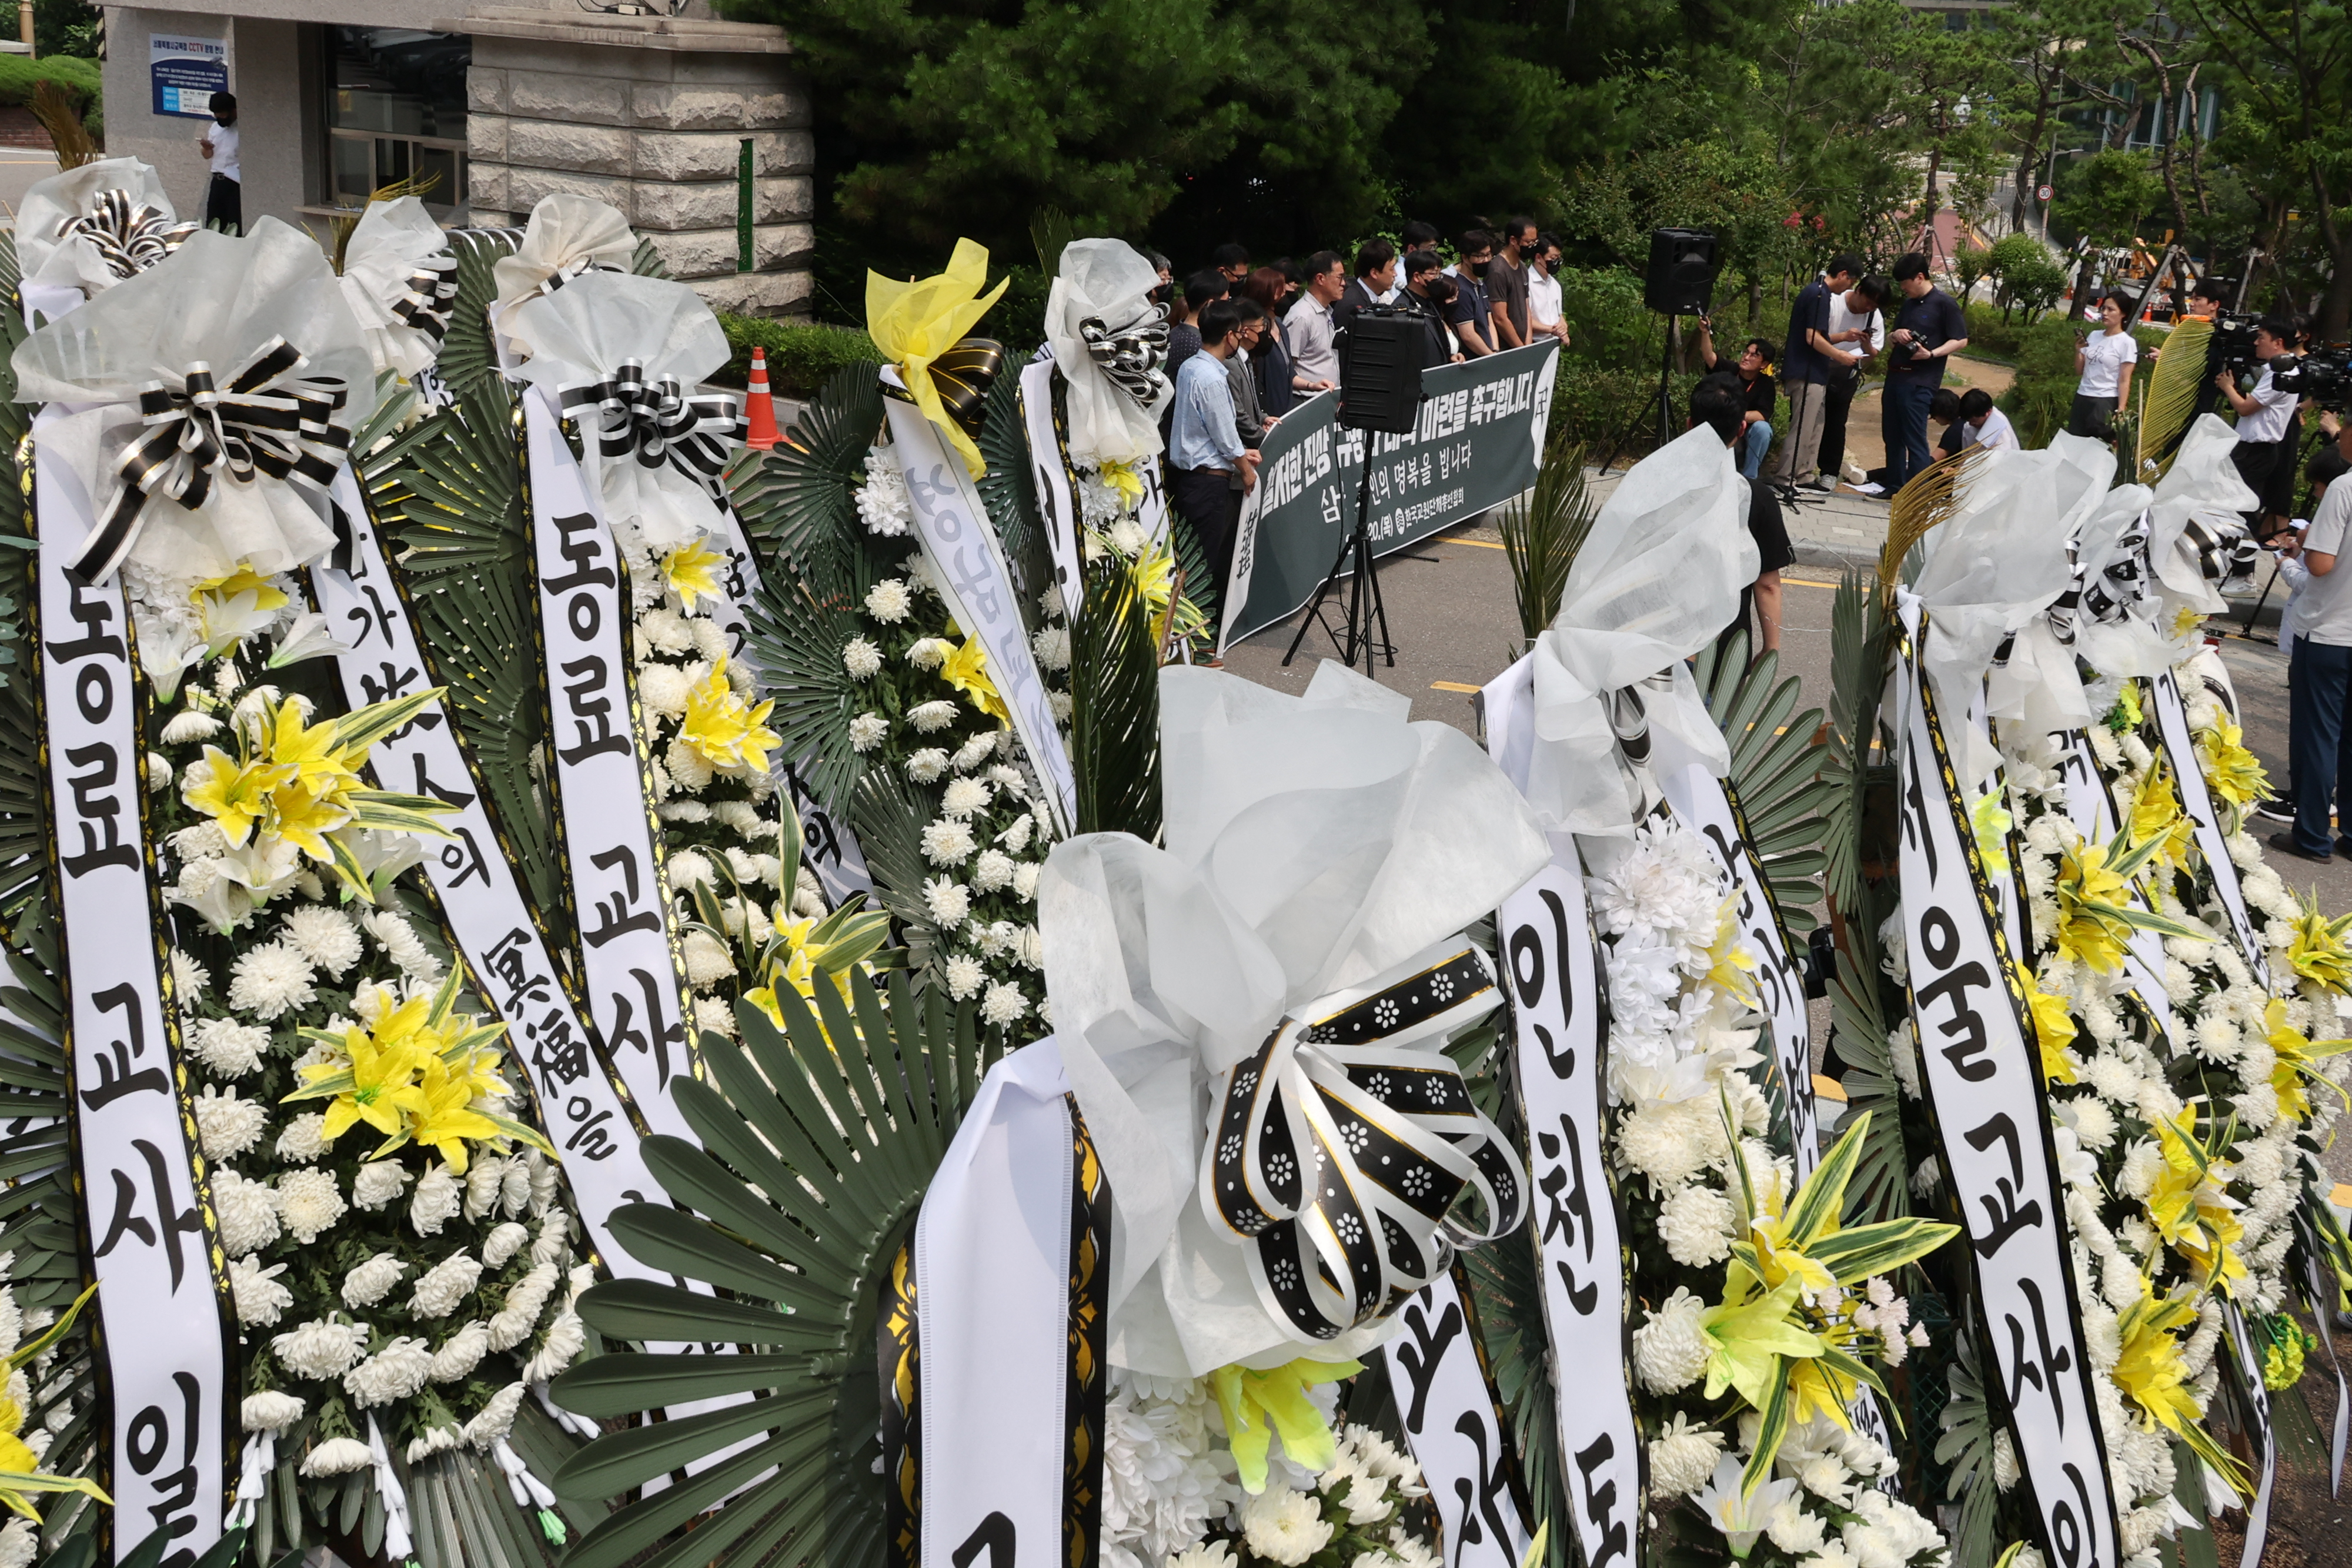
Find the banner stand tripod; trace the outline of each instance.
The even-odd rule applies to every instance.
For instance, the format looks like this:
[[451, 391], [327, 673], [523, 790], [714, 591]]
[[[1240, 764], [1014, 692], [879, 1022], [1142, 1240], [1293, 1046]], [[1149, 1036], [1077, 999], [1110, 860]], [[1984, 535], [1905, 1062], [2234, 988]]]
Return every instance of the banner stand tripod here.
[[[1342, 653], [1341, 663], [1352, 668], [1360, 648], [1368, 676], [1372, 676], [1375, 652], [1391, 669], [1395, 665], [1395, 647], [1391, 636], [1368, 528], [1372, 455], [1368, 430], [1354, 522], [1330, 568], [1314, 593], [1282, 663], [1286, 667], [1293, 662], [1310, 627], [1318, 625]], [[1323, 617], [1323, 605], [1344, 572], [1347, 578], [1344, 594], [1345, 639]], [[1378, 640], [1372, 635], [1375, 618], [1378, 622]], [[1352, 570], [1348, 563], [1351, 551], [1355, 557]]]

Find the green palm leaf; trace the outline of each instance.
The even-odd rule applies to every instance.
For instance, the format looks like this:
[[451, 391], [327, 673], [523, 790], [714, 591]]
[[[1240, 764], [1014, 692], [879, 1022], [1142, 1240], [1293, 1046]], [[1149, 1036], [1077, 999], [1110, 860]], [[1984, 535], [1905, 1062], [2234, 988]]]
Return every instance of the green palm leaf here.
[[553, 916], [565, 907], [551, 813], [532, 763], [544, 740], [543, 661], [538, 653], [519, 460], [512, 434], [516, 405], [503, 384], [493, 376], [422, 423], [430, 434], [406, 449], [405, 461], [383, 482], [404, 493], [398, 518], [377, 517], [399, 546], [398, 568], [410, 589], [416, 627], [435, 683], [447, 688], [445, 706], [476, 761], [488, 804], [533, 905]]
[[1567, 423], [1555, 425], [1534, 486], [1526, 494], [1505, 506], [1498, 525], [1511, 570], [1524, 646], [1528, 646], [1556, 619], [1570, 568], [1590, 532], [1599, 508], [1586, 487], [1583, 467], [1586, 449], [1568, 434]]
[[[884, 1485], [873, 1466], [881, 1406], [875, 1345], [880, 1288], [988, 1062], [969, 1006], [951, 1017], [939, 988], [917, 998], [902, 975], [891, 975], [887, 1000], [863, 971], [852, 973], [850, 1001], [820, 985], [814, 1009], [787, 988], [780, 992], [783, 1031], [751, 1006], [738, 1008], [742, 1039], [702, 1038], [709, 1081], [680, 1082], [678, 1107], [705, 1146], [657, 1135], [646, 1143], [650, 1166], [677, 1207], [635, 1204], [614, 1217], [633, 1252], [649, 1263], [731, 1292], [727, 1299], [641, 1280], [600, 1284], [583, 1295], [580, 1312], [608, 1341], [725, 1343], [740, 1347], [735, 1356], [677, 1355], [609, 1348], [558, 1379], [554, 1395], [568, 1410], [607, 1421], [695, 1396], [750, 1393], [757, 1397], [697, 1416], [616, 1431], [590, 1444], [555, 1471], [556, 1490], [585, 1505], [614, 1498], [750, 1438], [749, 1448], [686, 1481], [619, 1507], [572, 1548], [566, 1568], [656, 1568], [811, 1561], [866, 1568], [883, 1559]], [[746, 1483], [722, 1513], [702, 1516]]]
[[1076, 792], [1077, 831], [1126, 831], [1148, 842], [1157, 841], [1161, 825], [1160, 753], [1159, 660], [1150, 606], [1135, 589], [1133, 573], [1116, 554], [1108, 552], [1085, 568], [1085, 604], [1071, 626], [1072, 756]]
[[819, 572], [829, 585], [849, 575], [858, 522], [854, 492], [883, 420], [883, 392], [873, 365], [845, 367], [826, 382], [778, 446], [764, 455], [751, 455], [730, 474], [730, 484], [736, 510], [761, 557], [763, 573], [776, 561], [789, 559], [805, 576]]
[[434, 367], [440, 378], [460, 399], [475, 393], [499, 373], [488, 322], [488, 311], [499, 292], [492, 269], [498, 260], [512, 253], [520, 240], [520, 230], [462, 230], [450, 235], [452, 250], [457, 260], [457, 290], [448, 328]]
[[1811, 908], [1822, 891], [1814, 879], [1824, 864], [1816, 848], [1830, 826], [1821, 814], [1833, 791], [1820, 779], [1828, 747], [1814, 738], [1823, 721], [1819, 708], [1794, 713], [1801, 685], [1795, 676], [1778, 681], [1778, 653], [1769, 650], [1749, 664], [1746, 632], [1740, 630], [1698, 653], [1695, 674], [1698, 688], [1725, 734], [1731, 751], [1729, 783], [1757, 853], [1784, 938], [1793, 946], [1820, 922]]

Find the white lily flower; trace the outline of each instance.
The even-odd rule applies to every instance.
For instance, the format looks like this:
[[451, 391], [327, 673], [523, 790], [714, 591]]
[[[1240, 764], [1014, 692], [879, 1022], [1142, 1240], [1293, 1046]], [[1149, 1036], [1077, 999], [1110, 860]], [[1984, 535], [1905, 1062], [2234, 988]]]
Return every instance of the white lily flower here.
[[1799, 1482], [1787, 1479], [1762, 1481], [1752, 1495], [1741, 1496], [1742, 1463], [1728, 1455], [1719, 1461], [1711, 1480], [1693, 1500], [1715, 1526], [1726, 1535], [1733, 1556], [1744, 1559], [1767, 1527], [1775, 1511], [1785, 1501], [1792, 1501], [1799, 1492]]
[[289, 626], [267, 661], [267, 668], [276, 669], [310, 658], [352, 651], [334, 638], [324, 615], [315, 612], [303, 612]]

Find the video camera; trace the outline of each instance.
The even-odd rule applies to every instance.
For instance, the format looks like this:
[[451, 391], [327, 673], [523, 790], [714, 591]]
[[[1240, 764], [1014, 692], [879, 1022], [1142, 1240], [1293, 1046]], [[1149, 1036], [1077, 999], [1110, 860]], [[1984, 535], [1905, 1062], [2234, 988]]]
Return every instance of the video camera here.
[[2252, 313], [2219, 312], [2212, 318], [2205, 379], [2209, 382], [2225, 369], [2234, 377], [2254, 374], [2261, 363], [2254, 350], [2253, 343], [2259, 317]]
[[2352, 407], [2352, 344], [2331, 344], [2314, 347], [2304, 358], [2283, 356], [2273, 363], [2273, 385], [2294, 392], [2325, 407], [2341, 411]]

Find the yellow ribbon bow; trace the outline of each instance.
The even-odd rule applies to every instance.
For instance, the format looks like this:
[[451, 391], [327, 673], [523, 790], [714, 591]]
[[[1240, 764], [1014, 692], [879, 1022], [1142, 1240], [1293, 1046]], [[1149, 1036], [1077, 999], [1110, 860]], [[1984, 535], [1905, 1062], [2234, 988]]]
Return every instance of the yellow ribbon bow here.
[[877, 349], [896, 366], [910, 397], [929, 421], [940, 428], [975, 480], [986, 466], [975, 444], [946, 411], [930, 372], [931, 364], [961, 340], [1004, 292], [1009, 278], [983, 296], [988, 256], [986, 248], [968, 239], [959, 239], [946, 271], [933, 277], [901, 282], [869, 271], [867, 285], [868, 333]]
[[1244, 1489], [1253, 1495], [1262, 1493], [1266, 1486], [1271, 1435], [1279, 1431], [1287, 1458], [1316, 1472], [1328, 1469], [1337, 1459], [1337, 1441], [1325, 1416], [1307, 1396], [1307, 1387], [1341, 1381], [1364, 1370], [1360, 1361], [1328, 1363], [1301, 1358], [1264, 1372], [1230, 1364], [1209, 1375], [1210, 1385], [1224, 1420], [1231, 1450]]

